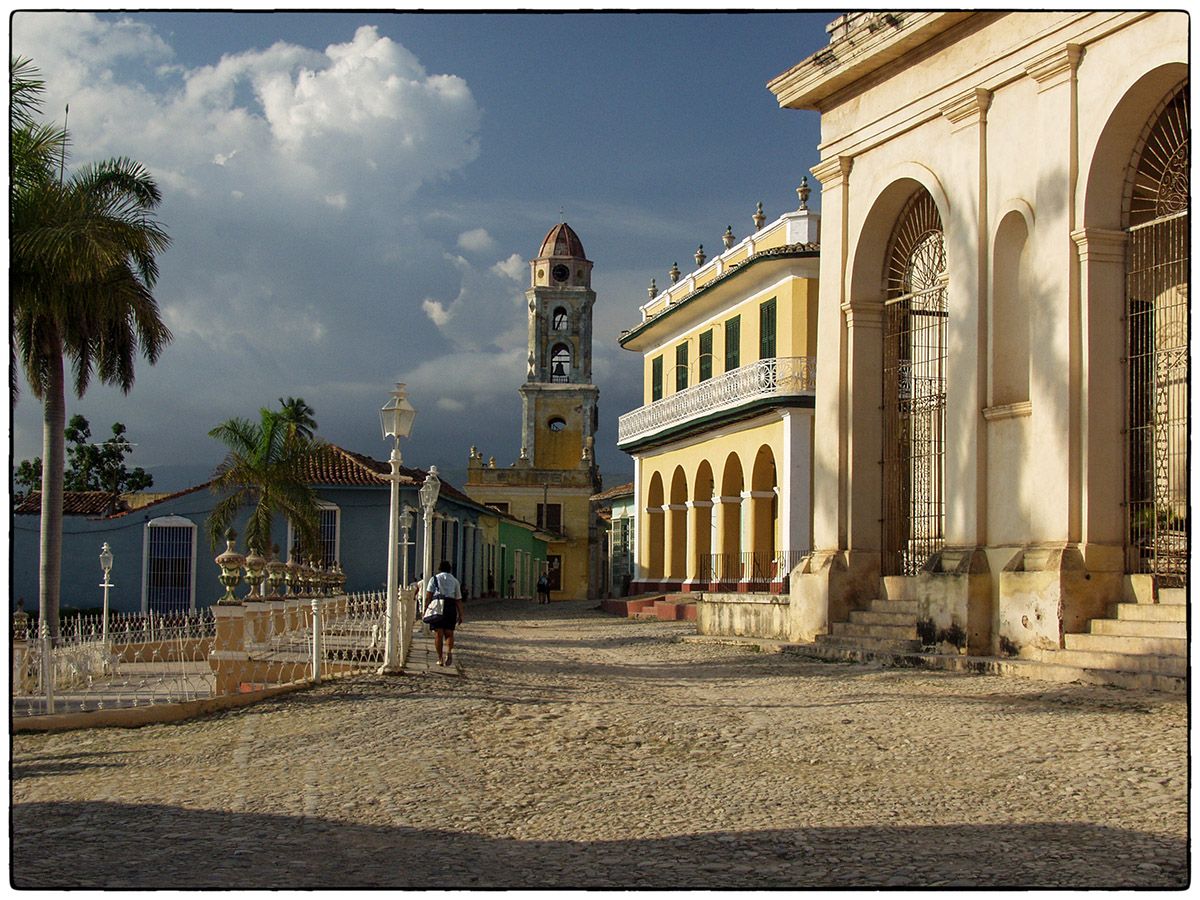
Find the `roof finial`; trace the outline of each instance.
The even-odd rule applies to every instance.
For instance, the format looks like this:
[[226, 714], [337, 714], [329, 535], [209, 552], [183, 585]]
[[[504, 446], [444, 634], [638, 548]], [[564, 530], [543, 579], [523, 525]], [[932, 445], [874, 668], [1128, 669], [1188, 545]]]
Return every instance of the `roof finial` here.
[[758, 201], [755, 213], [754, 212], [753, 219], [756, 231], [762, 228], [766, 218], [763, 209], [762, 201]]
[[700, 244], [695, 254], [695, 258], [697, 267], [701, 266], [704, 264], [706, 257], [702, 244]]
[[658, 292], [655, 279], [652, 276], [651, 282], [648, 288], [649, 299], [653, 300], [657, 296]]
[[736, 239], [732, 231], [732, 226], [729, 225], [722, 237], [726, 250], [732, 247], [736, 240]]
[[807, 177], [803, 175], [801, 185], [797, 189], [800, 201], [799, 210], [808, 210], [808, 197], [810, 196], [811, 190], [808, 184]]
[[674, 262], [669, 272], [671, 278], [672, 284], [677, 283], [680, 277], [681, 273], [676, 262]]

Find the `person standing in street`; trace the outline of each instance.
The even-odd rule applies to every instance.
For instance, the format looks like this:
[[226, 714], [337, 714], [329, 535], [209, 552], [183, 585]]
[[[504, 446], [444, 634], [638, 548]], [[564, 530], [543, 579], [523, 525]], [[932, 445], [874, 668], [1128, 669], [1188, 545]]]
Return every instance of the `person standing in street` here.
[[537, 583], [538, 600], [539, 604], [547, 604], [550, 602], [549, 593], [549, 580], [547, 574], [543, 573], [539, 577]]
[[438, 657], [437, 665], [442, 666], [452, 665], [455, 627], [462, 624], [464, 610], [460, 585], [452, 573], [452, 567], [449, 561], [441, 561], [438, 572], [427, 583], [425, 593], [424, 620], [435, 633], [435, 647]]

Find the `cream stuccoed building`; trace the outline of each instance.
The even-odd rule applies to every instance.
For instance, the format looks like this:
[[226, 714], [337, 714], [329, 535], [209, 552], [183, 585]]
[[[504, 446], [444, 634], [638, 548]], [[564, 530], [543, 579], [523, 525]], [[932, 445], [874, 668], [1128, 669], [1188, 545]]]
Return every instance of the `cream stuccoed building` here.
[[1189, 562], [1188, 478], [1189, 90], [1188, 18], [1183, 12], [877, 12], [842, 15], [829, 26], [830, 44], [768, 84], [782, 108], [820, 111], [822, 237], [817, 335], [822, 375], [815, 402], [813, 550], [791, 580], [794, 638], [870, 641], [870, 622], [960, 646], [962, 652], [1185, 675], [1187, 586]]

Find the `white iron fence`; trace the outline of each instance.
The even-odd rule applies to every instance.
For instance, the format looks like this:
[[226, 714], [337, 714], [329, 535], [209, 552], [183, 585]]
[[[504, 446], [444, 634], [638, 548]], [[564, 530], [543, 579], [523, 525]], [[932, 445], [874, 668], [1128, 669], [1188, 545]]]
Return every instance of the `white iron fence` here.
[[[154, 615], [110, 614], [106, 642], [101, 617], [81, 617], [64, 623], [59, 641], [53, 647], [48, 635], [39, 635], [36, 621], [19, 614], [13, 627], [12, 715], [19, 717], [176, 703], [380, 669], [384, 659], [386, 640], [386, 597], [384, 591], [351, 595], [268, 597], [239, 605], [234, 615], [215, 616], [213, 608], [189, 615]], [[400, 662], [407, 659], [416, 611], [414, 588], [401, 591], [397, 629]]]

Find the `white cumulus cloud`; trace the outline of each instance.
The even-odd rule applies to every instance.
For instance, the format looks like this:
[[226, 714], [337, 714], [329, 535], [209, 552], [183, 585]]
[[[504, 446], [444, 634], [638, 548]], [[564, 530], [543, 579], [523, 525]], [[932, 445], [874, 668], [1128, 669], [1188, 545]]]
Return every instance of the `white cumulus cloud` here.
[[422, 303], [422, 308], [431, 321], [440, 328], [446, 325], [449, 321], [451, 317], [449, 313], [440, 301], [430, 299], [426, 298]]
[[460, 234], [457, 243], [459, 248], [473, 252], [487, 252], [494, 248], [495, 242], [485, 228], [475, 228]]
[[527, 262], [517, 253], [513, 253], [510, 257], [495, 264], [492, 268], [493, 272], [523, 283], [528, 276]]

